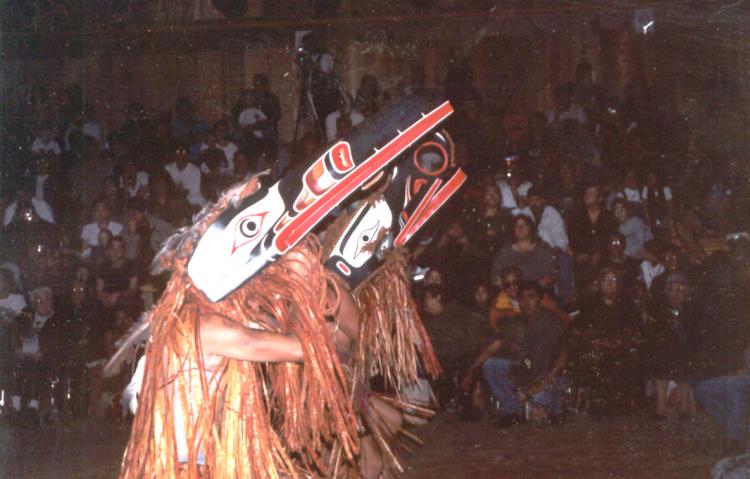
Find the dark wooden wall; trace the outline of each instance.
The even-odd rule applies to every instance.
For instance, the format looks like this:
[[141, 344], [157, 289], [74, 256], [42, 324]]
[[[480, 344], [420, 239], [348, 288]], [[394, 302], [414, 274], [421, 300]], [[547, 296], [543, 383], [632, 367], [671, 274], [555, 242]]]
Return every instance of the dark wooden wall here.
[[99, 120], [110, 129], [122, 123], [125, 106], [134, 99], [144, 104], [150, 112], [170, 111], [179, 95], [191, 97], [202, 117], [212, 121], [227, 113], [242, 88], [249, 87], [254, 73], [267, 72], [282, 104], [281, 140], [291, 141], [298, 99], [298, 82], [293, 40], [295, 30], [315, 29], [324, 33], [327, 45], [335, 55], [337, 72], [347, 89], [354, 92], [363, 73], [375, 73], [384, 89], [395, 93], [402, 87], [415, 63], [425, 70], [427, 87], [442, 88], [447, 71], [464, 62], [474, 70], [474, 84], [487, 107], [499, 109], [514, 101], [527, 111], [550, 108], [555, 85], [572, 80], [576, 64], [584, 59], [593, 65], [596, 79], [609, 94], [621, 96], [626, 82], [637, 76], [643, 77], [659, 99], [675, 109], [686, 108], [704, 92], [708, 71], [723, 70], [743, 88], [748, 63], [746, 51], [730, 43], [711, 42], [666, 24], [647, 37], [634, 33], [628, 12], [599, 13], [542, 10], [528, 15], [460, 13], [364, 16], [357, 19], [347, 17], [339, 21], [294, 21], [268, 20], [252, 23], [201, 23], [144, 31], [131, 24], [77, 36], [58, 34], [33, 38], [6, 36], [3, 43], [25, 44], [25, 48], [5, 49], [0, 79], [3, 114], [22, 116], [35, 122], [60, 110], [65, 85], [79, 82], [86, 101], [95, 107]]

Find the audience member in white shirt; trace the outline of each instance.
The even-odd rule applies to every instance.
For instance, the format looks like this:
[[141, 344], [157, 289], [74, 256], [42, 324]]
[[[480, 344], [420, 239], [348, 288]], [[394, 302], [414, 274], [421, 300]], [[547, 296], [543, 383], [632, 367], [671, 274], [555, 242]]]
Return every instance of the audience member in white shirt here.
[[174, 157], [175, 161], [165, 166], [165, 169], [169, 174], [174, 184], [185, 191], [187, 202], [194, 206], [201, 207], [207, 202], [201, 193], [201, 172], [199, 168], [193, 164], [189, 162], [189, 151], [186, 145], [176, 146]]
[[126, 164], [123, 172], [119, 179], [119, 186], [127, 192], [128, 198], [146, 198], [148, 195], [149, 175], [144, 171], [139, 169], [134, 163], [128, 162]]
[[[211, 132], [207, 135], [206, 142], [201, 144], [201, 152], [205, 151], [212, 147], [220, 149], [224, 154], [225, 160], [225, 164], [221, 165], [219, 169], [219, 174], [223, 176], [228, 176], [233, 174], [234, 170], [234, 157], [239, 148], [235, 143], [228, 139], [228, 128], [225, 120], [221, 120], [214, 125]], [[203, 174], [210, 172], [208, 166], [202, 163], [200, 167]]]
[[640, 273], [641, 279], [647, 290], [650, 290], [654, 280], [666, 271], [665, 267], [660, 261], [658, 248], [656, 240], [647, 240], [644, 246], [644, 258], [640, 265]]
[[565, 222], [559, 212], [552, 206], [546, 204], [546, 198], [543, 192], [538, 187], [531, 187], [527, 193], [527, 199], [528, 205], [524, 208], [517, 208], [512, 211], [513, 215], [524, 214], [533, 219], [537, 225], [537, 233], [541, 239], [547, 243], [550, 247], [555, 248], [563, 252], [567, 252], [569, 243]]
[[622, 190], [616, 193], [616, 198], [622, 198], [629, 203], [634, 213], [640, 214], [642, 211], [642, 200], [643, 200], [636, 172], [631, 170], [626, 173]]
[[81, 232], [82, 248], [82, 257], [86, 257], [90, 256], [90, 248], [98, 245], [100, 230], [105, 229], [109, 230], [113, 236], [117, 236], [121, 234], [123, 227], [120, 223], [111, 221], [111, 213], [108, 205], [103, 201], [99, 201], [95, 204], [94, 217], [94, 222], [84, 225]]
[[525, 200], [528, 190], [532, 187], [532, 183], [527, 181], [523, 182], [517, 174], [513, 174], [509, 178], [503, 179], [502, 178], [497, 181], [497, 185], [500, 191], [501, 197], [501, 206], [512, 211], [516, 209], [525, 207]]

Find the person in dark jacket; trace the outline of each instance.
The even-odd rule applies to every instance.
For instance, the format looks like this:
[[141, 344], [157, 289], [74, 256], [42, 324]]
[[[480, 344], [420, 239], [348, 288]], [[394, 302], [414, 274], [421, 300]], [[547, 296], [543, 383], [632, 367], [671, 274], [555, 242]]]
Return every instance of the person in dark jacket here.
[[599, 292], [583, 301], [580, 314], [574, 321], [569, 343], [571, 358], [567, 368], [572, 383], [579, 391], [579, 406], [585, 409], [601, 410], [616, 406], [624, 406], [635, 398], [642, 387], [637, 350], [639, 346], [640, 333], [638, 312], [622, 293], [621, 279], [616, 268], [603, 268], [599, 277]]

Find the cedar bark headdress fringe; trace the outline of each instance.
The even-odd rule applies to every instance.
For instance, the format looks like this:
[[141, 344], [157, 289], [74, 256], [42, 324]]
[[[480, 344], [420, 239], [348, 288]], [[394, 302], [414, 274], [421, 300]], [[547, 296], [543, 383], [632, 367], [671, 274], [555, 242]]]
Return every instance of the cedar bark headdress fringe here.
[[408, 276], [408, 262], [404, 250], [397, 250], [389, 254], [384, 264], [353, 291], [353, 296], [361, 312], [361, 320], [362, 324], [358, 346], [356, 363], [366, 365], [361, 372], [369, 377], [374, 371], [383, 375], [386, 383], [397, 391], [416, 382], [420, 364], [426, 372], [435, 379], [443, 372], [411, 294], [411, 286]]
[[[261, 478], [293, 477], [326, 474], [327, 452], [335, 442], [349, 462], [358, 454], [357, 432], [346, 380], [325, 322], [327, 289], [332, 283], [328, 272], [323, 268], [319, 244], [309, 237], [288, 254], [269, 266], [220, 302], [212, 303], [192, 284], [185, 270], [192, 249], [202, 233], [230, 202], [239, 200], [258, 189], [258, 181], [251, 181], [225, 194], [215, 205], [205, 208], [196, 219], [196, 225], [171, 237], [157, 258], [161, 267], [171, 269], [172, 276], [162, 297], [149, 315], [152, 333], [146, 352], [145, 372], [138, 409], [121, 469], [121, 478], [171, 478], [224, 477]], [[225, 359], [212, 371], [206, 371], [200, 349], [199, 316], [206, 313], [223, 314], [248, 326], [297, 335], [303, 345], [304, 365], [291, 363], [265, 364]], [[188, 457], [184, 464], [178, 463], [177, 455], [179, 438], [175, 426], [178, 422], [184, 426]]]

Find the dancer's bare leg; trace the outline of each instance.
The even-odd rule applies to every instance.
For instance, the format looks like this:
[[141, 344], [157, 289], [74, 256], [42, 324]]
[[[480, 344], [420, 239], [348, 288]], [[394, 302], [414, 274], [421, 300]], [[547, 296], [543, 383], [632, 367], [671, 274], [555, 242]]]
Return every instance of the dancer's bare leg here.
[[[338, 325], [335, 331], [335, 342], [338, 348], [346, 347], [358, 338], [360, 323], [360, 311], [349, 291], [342, 286], [339, 289], [339, 306], [334, 319]], [[360, 475], [366, 479], [377, 479], [381, 475], [384, 466], [383, 453], [371, 434], [361, 438]], [[384, 436], [388, 439], [396, 435], [403, 425], [403, 416], [399, 411], [384, 401], [376, 397], [369, 397], [371, 412], [381, 424]], [[333, 290], [329, 288], [328, 295], [331, 301], [336, 300]]]
[[[368, 435], [362, 438], [361, 444], [362, 446], [360, 464], [360, 474], [366, 479], [375, 479], [379, 477], [383, 470], [384, 464], [383, 453], [371, 435]], [[369, 402], [372, 412], [379, 420], [382, 426], [383, 432], [387, 440], [396, 435], [403, 425], [403, 417], [401, 413], [384, 401], [376, 397], [370, 397]]]
[[365, 479], [377, 479], [381, 474], [383, 467], [383, 460], [379, 449], [372, 435], [368, 435], [361, 438], [361, 448], [359, 465], [361, 477]]

